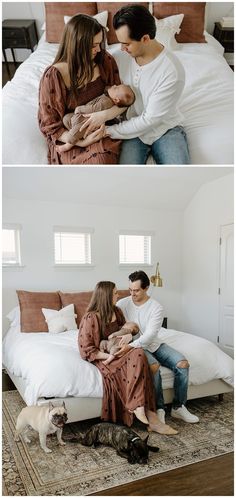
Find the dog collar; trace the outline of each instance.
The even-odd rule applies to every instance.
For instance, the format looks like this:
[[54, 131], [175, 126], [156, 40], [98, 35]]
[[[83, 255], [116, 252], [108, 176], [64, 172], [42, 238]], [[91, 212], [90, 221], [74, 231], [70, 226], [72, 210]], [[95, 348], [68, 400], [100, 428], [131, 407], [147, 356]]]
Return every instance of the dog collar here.
[[133, 438], [132, 438], [131, 442], [133, 442], [140, 439], [140, 438], [141, 437], [137, 436]]

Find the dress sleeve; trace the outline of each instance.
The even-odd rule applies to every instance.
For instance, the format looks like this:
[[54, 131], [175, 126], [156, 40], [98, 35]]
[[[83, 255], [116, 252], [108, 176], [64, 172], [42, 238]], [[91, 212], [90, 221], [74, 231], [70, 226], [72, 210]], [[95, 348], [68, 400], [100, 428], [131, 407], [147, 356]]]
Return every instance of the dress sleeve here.
[[38, 114], [39, 126], [42, 133], [47, 137], [49, 136], [54, 142], [59, 138], [66, 129], [63, 124], [63, 117], [66, 113], [66, 87], [59, 71], [51, 65], [44, 73], [41, 79], [39, 89], [39, 109]]
[[97, 317], [95, 313], [87, 313], [82, 319], [80, 324], [79, 331], [78, 340], [79, 348], [82, 359], [92, 362], [95, 361], [95, 357], [99, 351], [100, 337], [100, 331], [99, 322]]
[[106, 52], [105, 51], [103, 63], [100, 67], [100, 73], [103, 80], [107, 86], [116, 85], [122, 84], [121, 83], [118, 67], [115, 60], [111, 55]]

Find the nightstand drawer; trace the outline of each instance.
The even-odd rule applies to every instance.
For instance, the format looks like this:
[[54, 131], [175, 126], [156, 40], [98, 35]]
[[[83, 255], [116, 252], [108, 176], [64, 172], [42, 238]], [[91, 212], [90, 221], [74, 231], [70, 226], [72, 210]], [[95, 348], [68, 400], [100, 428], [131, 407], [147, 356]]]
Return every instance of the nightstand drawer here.
[[7, 30], [4, 34], [3, 38], [2, 43], [3, 48], [27, 48], [28, 42], [25, 35], [24, 31], [20, 30]]
[[22, 36], [23, 30], [18, 28], [3, 28], [3, 39], [4, 37], [9, 38], [22, 38]]

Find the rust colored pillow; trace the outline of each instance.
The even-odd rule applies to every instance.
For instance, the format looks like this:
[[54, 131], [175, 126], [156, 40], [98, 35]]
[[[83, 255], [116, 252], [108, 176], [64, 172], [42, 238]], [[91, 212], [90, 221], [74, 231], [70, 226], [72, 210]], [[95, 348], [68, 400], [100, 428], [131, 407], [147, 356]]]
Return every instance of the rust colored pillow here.
[[[97, 6], [98, 12], [104, 11], [107, 10], [108, 12], [108, 21], [107, 26], [109, 30], [107, 34], [107, 38], [108, 44], [118, 43], [118, 42], [113, 25], [113, 17], [116, 12], [123, 6], [127, 6], [127, 2], [97, 2]], [[148, 8], [148, 2], [138, 2], [139, 5], [142, 5]], [[137, 4], [137, 2], [128, 2], [128, 5], [135, 4]]]
[[[86, 312], [88, 306], [90, 302], [92, 295], [92, 291], [83, 292], [65, 293], [59, 291], [59, 293], [63, 307], [66, 306], [70, 304], [74, 304], [75, 310], [76, 315], [77, 313], [76, 323], [77, 321], [77, 327], [79, 328], [80, 323], [83, 316]], [[127, 290], [118, 290], [119, 298], [120, 299], [129, 295], [129, 291]]]
[[125, 298], [126, 297], [130, 296], [130, 293], [128, 289], [126, 290], [118, 290], [118, 300], [121, 299]]
[[60, 291], [59, 292], [59, 293], [62, 305], [64, 307], [70, 304], [74, 304], [75, 312], [77, 315], [76, 321], [77, 325], [78, 328], [83, 315], [85, 314], [87, 308], [92, 296], [92, 291], [84, 292], [64, 293]]
[[32, 292], [20, 290], [16, 290], [17, 293], [20, 307], [21, 317], [21, 332], [48, 332], [48, 328], [46, 323], [45, 318], [42, 312], [42, 308], [47, 308], [51, 309], [60, 310], [61, 308], [61, 304], [59, 292]]
[[46, 41], [50, 43], [59, 43], [60, 41], [65, 24], [64, 23], [64, 16], [72, 16], [78, 13], [90, 15], [95, 15], [97, 12], [97, 7], [96, 2], [44, 2], [45, 7], [46, 29]]
[[153, 15], [158, 19], [162, 19], [169, 16], [179, 14], [184, 14], [184, 18], [181, 25], [181, 29], [180, 33], [175, 35], [177, 42], [182, 43], [206, 43], [204, 34], [204, 30], [205, 10], [206, 2], [163, 2], [159, 3], [153, 3]]

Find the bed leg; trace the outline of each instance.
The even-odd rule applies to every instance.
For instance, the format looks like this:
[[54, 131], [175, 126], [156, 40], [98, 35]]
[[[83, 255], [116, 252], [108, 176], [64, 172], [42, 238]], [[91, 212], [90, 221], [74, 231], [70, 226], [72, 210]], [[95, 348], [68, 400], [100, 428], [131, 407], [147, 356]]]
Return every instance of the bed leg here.
[[222, 393], [218, 395], [218, 398], [219, 402], [222, 402], [224, 398], [224, 394]]

